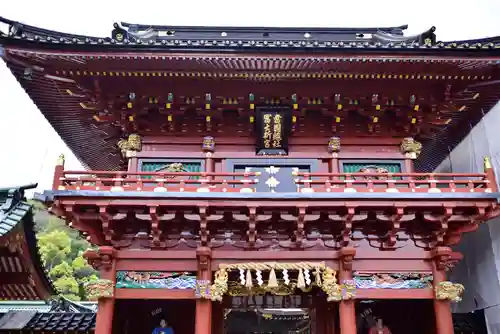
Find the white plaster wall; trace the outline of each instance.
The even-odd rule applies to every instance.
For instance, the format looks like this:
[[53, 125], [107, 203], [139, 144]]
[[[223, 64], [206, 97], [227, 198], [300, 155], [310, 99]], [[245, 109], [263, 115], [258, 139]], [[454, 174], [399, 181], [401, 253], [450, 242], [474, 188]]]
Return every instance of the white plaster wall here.
[[[466, 234], [456, 249], [464, 254], [464, 260], [460, 262], [451, 274], [451, 280], [460, 282], [465, 285], [466, 291], [462, 302], [454, 306], [454, 312], [469, 312], [479, 309], [484, 309], [489, 333], [500, 334], [500, 218], [496, 218], [480, 226], [477, 232]], [[486, 114], [482, 121], [474, 127], [466, 137], [437, 168], [436, 172], [483, 172], [483, 156], [490, 156], [492, 163], [497, 175], [497, 183], [500, 177], [500, 102], [490, 112]]]

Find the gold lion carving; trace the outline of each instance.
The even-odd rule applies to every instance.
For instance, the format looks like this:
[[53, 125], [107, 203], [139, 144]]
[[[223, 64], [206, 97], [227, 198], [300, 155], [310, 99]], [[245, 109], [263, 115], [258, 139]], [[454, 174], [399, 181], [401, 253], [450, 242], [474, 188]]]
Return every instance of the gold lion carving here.
[[408, 138], [404, 138], [401, 144], [400, 149], [401, 147], [401, 152], [407, 157], [411, 159], [417, 159], [421, 152], [422, 148], [422, 144], [411, 137], [406, 137]]
[[130, 134], [128, 138], [119, 140], [117, 144], [121, 152], [123, 158], [129, 158], [134, 156], [136, 152], [140, 152], [142, 149], [142, 141], [140, 135], [136, 134]]
[[454, 302], [460, 302], [462, 299], [462, 295], [465, 289], [463, 285], [458, 283], [448, 282], [450, 281], [439, 282], [435, 287], [435, 298], [438, 300], [448, 300]]

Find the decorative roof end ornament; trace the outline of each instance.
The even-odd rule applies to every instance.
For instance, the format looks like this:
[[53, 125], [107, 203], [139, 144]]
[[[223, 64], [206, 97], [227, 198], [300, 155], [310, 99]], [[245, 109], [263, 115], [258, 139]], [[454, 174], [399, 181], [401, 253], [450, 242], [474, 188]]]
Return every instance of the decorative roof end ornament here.
[[64, 154], [60, 154], [57, 160], [56, 165], [59, 166], [64, 166], [65, 162], [65, 158]]
[[493, 168], [492, 167], [492, 163], [491, 165], [490, 157], [486, 156], [484, 158], [484, 168], [485, 170]]

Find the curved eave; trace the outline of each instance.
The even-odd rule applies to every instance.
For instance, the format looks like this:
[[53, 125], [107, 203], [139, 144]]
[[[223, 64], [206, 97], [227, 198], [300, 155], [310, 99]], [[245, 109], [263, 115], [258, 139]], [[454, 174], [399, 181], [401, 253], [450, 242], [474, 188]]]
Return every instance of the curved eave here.
[[36, 290], [40, 299], [45, 300], [57, 294], [57, 291], [51, 279], [49, 278], [48, 273], [42, 261], [40, 252], [36, 236], [35, 229], [35, 224], [33, 218], [33, 213], [30, 205], [30, 210], [28, 214], [30, 218], [26, 220], [23, 226], [24, 228], [25, 238], [31, 261], [31, 266], [38, 279], [39, 284], [35, 285], [35, 290]]
[[[110, 125], [105, 129], [94, 127], [88, 127], [82, 128], [82, 125], [87, 123], [86, 115], [79, 110], [73, 109], [80, 105], [77, 103], [70, 104], [60, 99], [60, 92], [54, 82], [35, 71], [32, 80], [24, 80], [23, 75], [24, 67], [16, 64], [8, 63], [8, 66], [16, 79], [55, 130], [77, 158], [86, 168], [105, 170], [116, 170], [120, 169], [121, 163], [121, 158], [116, 149], [113, 143], [105, 140], [103, 134], [106, 129], [112, 130]], [[61, 115], [64, 115], [64, 122], [61, 122]]]

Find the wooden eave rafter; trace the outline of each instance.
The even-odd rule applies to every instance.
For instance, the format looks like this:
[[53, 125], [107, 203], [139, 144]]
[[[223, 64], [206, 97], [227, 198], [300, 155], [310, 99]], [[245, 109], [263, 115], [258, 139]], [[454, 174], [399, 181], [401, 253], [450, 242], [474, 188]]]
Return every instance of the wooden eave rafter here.
[[[385, 84], [378, 87], [394, 88], [394, 99], [398, 99], [400, 82], [405, 81], [404, 87], [412, 86], [441, 87], [452, 85], [455, 92], [463, 91], [474, 97], [479, 96], [478, 100], [452, 101], [437, 104], [428, 102], [428, 108], [439, 110], [453, 110], [452, 114], [433, 116], [414, 115], [407, 120], [406, 135], [417, 135], [423, 130], [423, 139], [430, 138], [425, 144], [422, 156], [417, 162], [418, 170], [432, 170], [448, 152], [442, 147], [452, 147], [458, 143], [467, 129], [482, 117], [477, 110], [489, 110], [500, 97], [493, 89], [499, 72], [500, 57], [493, 54], [486, 55], [478, 53], [465, 56], [446, 56], [438, 52], [430, 56], [417, 55], [412, 48], [403, 56], [391, 51], [384, 56], [368, 50], [361, 54], [340, 52], [333, 50], [334, 54], [309, 56], [288, 54], [274, 55], [255, 52], [242, 55], [207, 53], [150, 53], [138, 51], [127, 53], [93, 52], [86, 48], [84, 53], [61, 43], [58, 51], [35, 49], [25, 44], [19, 47], [8, 46], [4, 53], [4, 58], [18, 79], [67, 144], [86, 165], [92, 168], [114, 170], [119, 169], [122, 163], [114, 142], [125, 132], [139, 130], [134, 113], [144, 113], [135, 106], [133, 110], [125, 111], [127, 121], [118, 128], [107, 121], [116, 122], [116, 117], [123, 119], [123, 112], [117, 112], [113, 101], [120, 95], [126, 96], [131, 89], [141, 95], [156, 94], [152, 89], [139, 92], [145, 81], [175, 81], [176, 86], [188, 85], [190, 94], [196, 95], [203, 111], [206, 80], [214, 87], [213, 80], [221, 90], [226, 84], [251, 85], [262, 81], [282, 86], [288, 83], [296, 87], [297, 81], [306, 83], [312, 81], [329, 84], [333, 81], [342, 81], [342, 89], [380, 80]], [[225, 93], [214, 93], [214, 101], [209, 116], [221, 124], [217, 110], [227, 108], [216, 97]], [[343, 111], [335, 110], [334, 105], [318, 107], [331, 118], [336, 111], [341, 122], [349, 107], [345, 102]], [[177, 117], [194, 106], [177, 102], [176, 106], [168, 112]], [[371, 114], [369, 106], [361, 113], [366, 113], [367, 122], [376, 123], [384, 118]], [[244, 115], [249, 104], [239, 98], [239, 115]], [[379, 123], [369, 127], [365, 132], [378, 134], [382, 131]], [[430, 92], [432, 99], [443, 100], [442, 89]], [[168, 123], [162, 131], [176, 131], [175, 120]], [[95, 149], [91, 150], [79, 148], [82, 142], [90, 143]], [[117, 81], [129, 83], [124, 91], [119, 91]], [[341, 94], [354, 100], [363, 97], [353, 96], [347, 91]], [[214, 123], [205, 125], [203, 131], [212, 131]], [[333, 92], [326, 92], [315, 98], [324, 98]], [[55, 121], [64, 112], [64, 122]], [[332, 131], [337, 131], [339, 126], [332, 124]], [[30, 65], [31, 70], [27, 78], [26, 70]], [[374, 88], [367, 87], [366, 96]], [[415, 88], [417, 95], [422, 93], [420, 88]], [[199, 85], [199, 92], [191, 91]], [[80, 124], [88, 124], [88, 128], [82, 128]], [[230, 93], [236, 97], [242, 94]], [[156, 70], [145, 70], [152, 67]]]
[[[311, 241], [311, 236], [305, 237], [305, 226], [315, 226], [325, 234], [332, 234], [335, 239], [324, 241], [323, 250], [334, 249], [349, 245], [353, 239], [360, 240], [367, 239], [372, 247], [384, 249], [403, 248], [411, 233], [416, 233], [413, 238], [416, 246], [424, 248], [456, 244], [463, 233], [474, 231], [481, 222], [498, 215], [499, 211], [494, 193], [473, 194], [465, 193], [433, 194], [354, 194], [334, 195], [326, 193], [302, 199], [300, 193], [295, 200], [287, 200], [264, 193], [245, 194], [237, 193], [226, 194], [176, 193], [160, 195], [156, 193], [131, 193], [94, 197], [91, 191], [78, 192], [79, 196], [71, 195], [73, 191], [57, 191], [52, 194], [54, 201], [53, 212], [70, 220], [73, 227], [84, 233], [93, 243], [121, 248], [129, 247], [140, 231], [150, 230], [152, 240], [146, 234], [140, 246], [155, 249], [167, 249], [179, 247], [194, 248], [197, 244], [197, 235], [188, 236], [171, 235], [170, 228], [181, 223], [189, 230], [198, 231], [201, 242], [209, 243], [216, 248], [224, 246], [224, 242], [211, 240], [203, 236], [217, 237], [217, 226], [224, 226], [224, 221], [241, 221], [241, 235], [249, 240], [233, 242], [235, 249], [257, 249], [269, 246], [269, 241], [262, 228], [272, 221], [287, 229], [289, 240], [279, 242], [280, 247], [292, 249], [319, 249], [316, 242]], [[366, 212], [375, 208], [377, 213], [375, 222], [373, 217], [369, 218]], [[324, 223], [329, 219], [336, 223], [326, 232]], [[424, 213], [424, 225], [413, 224], [420, 221], [418, 213]], [[184, 247], [176, 238], [186, 239]], [[369, 229], [360, 236], [362, 226]], [[155, 199], [140, 199], [151, 194]], [[329, 215], [320, 219], [318, 212]], [[326, 197], [331, 197], [337, 200], [326, 201]], [[400, 232], [410, 233], [403, 237]], [[365, 234], [376, 226], [376, 230]], [[273, 201], [265, 201], [271, 196]], [[297, 200], [301, 203], [297, 210]]]
[[[71, 56], [51, 55], [46, 52], [39, 59], [37, 51], [22, 52], [17, 50], [5, 59], [22, 84], [66, 142], [85, 163], [92, 168], [114, 170], [120, 168], [120, 157], [116, 150], [114, 141], [122, 130], [117, 129], [106, 122], [95, 123], [91, 115], [110, 117], [101, 113], [102, 109], [114, 107], [104, 100], [99, 100], [97, 95], [108, 96], [115, 96], [120, 92], [111, 90], [120, 85], [113, 84], [114, 80], [130, 80], [135, 87], [145, 86], [139, 82], [159, 80], [172, 80], [189, 83], [190, 89], [194, 89], [193, 82], [198, 82], [202, 79], [215, 80], [220, 88], [234, 80], [240, 80], [235, 76], [262, 75], [257, 80], [271, 80], [276, 71], [261, 70], [261, 74], [249, 69], [242, 72], [234, 69], [242, 66], [281, 67], [286, 68], [303, 66], [303, 68], [287, 74], [287, 80], [300, 81], [318, 80], [328, 82], [342, 80], [342, 87], [348, 87], [350, 83], [359, 88], [359, 84], [379, 80], [396, 85], [402, 80], [416, 86], [423, 85], [429, 88], [429, 84], [443, 87], [447, 84], [452, 84], [455, 90], [459, 87], [475, 86], [473, 90], [468, 92], [472, 97], [481, 89], [480, 99], [466, 102], [472, 104], [467, 107], [467, 123], [471, 124], [479, 119], [482, 115], [470, 116], [474, 109], [488, 110], [495, 102], [495, 96], [488, 84], [494, 84], [498, 67], [497, 61], [478, 58], [472, 59], [428, 59], [421, 57], [415, 62], [403, 62], [402, 58], [388, 58], [373, 56], [365, 61], [359, 57], [329, 57], [323, 58], [307, 57], [302, 62], [290, 56], [283, 58], [266, 58], [261, 56], [253, 61], [234, 56], [205, 57], [201, 55], [188, 57], [180, 56], [139, 55]], [[167, 64], [172, 70], [167, 71], [105, 70], [120, 65], [124, 61], [142, 67], [147, 63]], [[428, 121], [435, 127], [448, 127], [449, 120], [453, 121], [451, 125], [456, 127], [465, 114], [456, 112], [465, 104], [457, 104], [453, 110], [455, 114]], [[432, 149], [433, 155], [427, 155], [425, 147], [421, 160], [421, 170], [431, 169], [439, 163], [443, 155], [435, 155], [436, 147]], [[311, 72], [312, 67], [344, 66], [347, 73]], [[30, 78], [26, 78], [24, 71], [32, 58], [36, 58]], [[431, 136], [440, 142], [439, 147], [443, 146], [443, 133], [432, 129]], [[188, 68], [189, 61], [202, 67], [189, 72], [174, 70]], [[399, 74], [389, 74], [377, 69], [384, 66], [388, 69], [394, 69], [397, 64]], [[94, 144], [95, 150], [78, 149], [82, 142]], [[63, 123], [51, 121], [59, 118], [60, 111], [65, 114]], [[421, 73], [423, 66], [430, 68], [425, 75]], [[89, 124], [89, 128], [84, 129], [75, 124]], [[447, 140], [458, 142], [460, 136]], [[206, 66], [212, 70], [197, 71]], [[183, 111], [179, 106], [171, 112]], [[365, 68], [364, 73], [359, 73], [358, 68]], [[217, 107], [215, 99], [214, 112], [222, 106]], [[83, 71], [78, 69], [80, 65], [85, 66]], [[204, 95], [200, 86], [199, 96]], [[96, 70], [103, 65], [104, 71]], [[97, 83], [101, 93], [96, 92]], [[163, 61], [163, 57], [167, 57], [169, 61]], [[286, 83], [275, 82], [282, 86]], [[210, 116], [217, 118], [217, 113]], [[213, 68], [223, 68], [214, 71]]]

